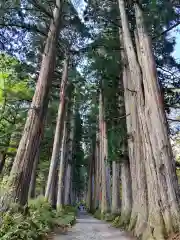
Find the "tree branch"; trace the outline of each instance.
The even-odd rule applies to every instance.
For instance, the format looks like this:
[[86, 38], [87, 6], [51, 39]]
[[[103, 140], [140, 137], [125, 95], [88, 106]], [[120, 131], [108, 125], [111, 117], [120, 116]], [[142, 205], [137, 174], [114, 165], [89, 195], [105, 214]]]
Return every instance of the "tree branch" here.
[[175, 119], [167, 118], [168, 121], [176, 122], [180, 122], [180, 119]]
[[160, 37], [161, 36], [167, 33], [179, 25], [180, 25], [180, 22], [178, 22], [172, 26], [159, 34], [159, 35], [154, 36], [152, 39], [153, 40]]

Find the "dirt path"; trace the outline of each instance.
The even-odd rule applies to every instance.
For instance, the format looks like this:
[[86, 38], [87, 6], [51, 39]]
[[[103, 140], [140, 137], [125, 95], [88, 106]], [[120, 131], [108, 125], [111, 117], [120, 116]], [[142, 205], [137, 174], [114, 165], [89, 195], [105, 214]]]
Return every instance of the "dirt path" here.
[[120, 231], [119, 229], [113, 228], [108, 224], [92, 217], [85, 213], [82, 213], [78, 216], [76, 225], [71, 228], [66, 234], [60, 235], [56, 235], [54, 239], [55, 240], [101, 240], [105, 239], [114, 240], [133, 240], [135, 239], [129, 236], [124, 232]]

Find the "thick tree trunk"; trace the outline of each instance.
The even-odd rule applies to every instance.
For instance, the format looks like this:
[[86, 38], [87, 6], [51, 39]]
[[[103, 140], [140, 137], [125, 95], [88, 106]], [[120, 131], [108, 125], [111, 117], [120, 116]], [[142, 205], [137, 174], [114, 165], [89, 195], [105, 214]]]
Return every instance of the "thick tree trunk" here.
[[94, 212], [95, 208], [96, 201], [95, 196], [96, 192], [95, 191], [95, 155], [96, 141], [96, 137], [94, 136], [93, 135], [92, 140], [91, 153], [92, 153], [90, 158], [89, 169], [89, 173], [88, 190], [88, 207], [90, 211], [90, 212]]
[[102, 114], [101, 98], [102, 98], [101, 94], [100, 92], [99, 99], [99, 130], [98, 134], [99, 144], [98, 152], [99, 166], [99, 177], [98, 175], [99, 189], [98, 195], [99, 203], [99, 209], [101, 209], [102, 195], [102, 139], [101, 134]]
[[[94, 167], [93, 165], [92, 181], [92, 201], [91, 212], [94, 212], [95, 208], [95, 182]], [[93, 164], [94, 165], [94, 161]]]
[[[128, 149], [131, 175], [132, 185], [132, 208], [130, 221], [129, 230], [134, 230], [135, 235], [139, 235], [144, 231], [144, 226], [147, 222], [147, 194], [146, 179], [144, 163], [144, 157], [142, 139], [140, 133], [140, 128], [137, 109], [136, 98], [136, 84], [132, 82], [129, 65], [126, 53], [127, 53], [126, 46], [130, 52], [134, 50], [133, 45], [131, 39], [130, 33], [128, 30], [128, 24], [123, 1], [119, 1], [120, 13], [121, 13], [122, 25], [126, 35], [120, 31], [120, 42], [124, 47], [126, 51], [121, 50], [121, 55], [123, 62], [123, 78], [124, 92], [126, 115], [127, 132], [128, 140]], [[128, 215], [126, 219], [122, 217], [122, 224], [127, 224], [129, 220], [129, 216]], [[135, 57], [135, 54], [131, 56], [133, 60]]]
[[2, 173], [5, 163], [6, 157], [6, 153], [4, 152], [0, 152], [0, 175]]
[[[70, 205], [73, 205], [74, 198], [73, 193], [73, 183], [71, 179], [71, 181], [70, 184], [71, 182], [70, 189], [70, 199], [69, 202], [70, 200]], [[72, 175], [71, 178], [73, 179]]]
[[89, 160], [90, 161], [89, 164], [89, 169], [88, 174], [89, 172], [88, 176], [89, 175], [88, 183], [87, 196], [87, 201], [86, 199], [87, 203], [87, 207], [90, 212], [91, 212], [92, 208], [92, 166], [93, 162], [92, 159], [92, 155]]
[[134, 89], [136, 93], [134, 103], [137, 107], [137, 114], [140, 125], [139, 129], [141, 133], [144, 159], [142, 162], [145, 167], [146, 172], [148, 195], [148, 218], [145, 220], [144, 229], [141, 229], [144, 239], [165, 239], [164, 235], [179, 230], [179, 208], [177, 180], [172, 159], [172, 153], [168, 137], [165, 115], [158, 86], [154, 59], [149, 38], [144, 25], [142, 11], [138, 4], [135, 4], [135, 10], [137, 30], [136, 39], [136, 49], [138, 56], [136, 56], [130, 36], [128, 23], [127, 20], [123, 0], [119, 0], [122, 24], [124, 43], [127, 54], [130, 69], [131, 79], [134, 85]]
[[57, 169], [56, 169], [53, 183], [50, 194], [50, 198], [48, 199], [50, 199], [50, 203], [53, 208], [56, 209], [57, 198], [58, 186], [58, 167], [57, 165]]
[[98, 209], [99, 205], [99, 170], [100, 172], [99, 167], [99, 148], [98, 135], [96, 134], [95, 144], [94, 149], [95, 147], [94, 152], [95, 150], [94, 155], [94, 180], [93, 178], [94, 190], [93, 188], [94, 192], [93, 206], [93, 210], [94, 210]]
[[53, 183], [55, 180], [55, 172], [57, 168], [59, 157], [59, 150], [61, 145], [63, 129], [63, 125], [65, 112], [65, 103], [66, 105], [65, 97], [67, 84], [68, 78], [68, 58], [66, 58], [64, 62], [63, 76], [62, 77], [60, 92], [60, 100], [58, 112], [56, 127], [54, 139], [53, 149], [52, 153], [50, 166], [47, 184], [45, 195], [45, 198], [51, 201], [50, 196], [52, 185], [55, 183]]
[[[123, 89], [125, 93], [126, 91], [124, 89], [123, 82], [123, 71], [125, 71], [125, 65], [120, 75], [119, 86], [118, 105], [119, 109], [118, 113], [120, 118], [119, 123], [119, 128], [121, 132], [121, 137], [120, 144], [119, 148], [121, 153], [120, 157], [120, 162], [118, 163], [113, 162], [113, 173], [115, 173], [116, 177], [113, 175], [114, 178], [119, 178], [119, 175], [114, 171], [118, 171], [116, 169], [116, 164], [118, 168], [119, 173], [120, 171], [120, 165], [121, 167], [121, 204], [121, 224], [125, 226], [127, 226], [129, 222], [132, 208], [132, 192], [131, 177], [129, 164], [127, 140], [128, 136], [127, 131], [127, 125], [125, 115], [126, 117], [125, 105], [125, 101], [129, 102], [127, 101], [130, 99], [125, 99], [125, 94], [124, 95], [123, 93]], [[120, 194], [119, 192], [115, 193], [119, 195], [116, 196], [115, 202], [120, 201]], [[118, 180], [114, 179], [114, 181], [118, 182], [118, 189], [116, 186], [115, 190], [118, 191], [120, 187], [120, 180]], [[121, 57], [123, 63], [123, 60], [124, 50], [121, 50], [122, 55]], [[121, 30], [119, 30], [120, 36], [121, 39], [122, 37]], [[119, 42], [122, 44], [122, 41]], [[124, 80], [127, 81], [128, 79]]]
[[96, 137], [96, 142], [95, 157], [95, 202], [94, 209], [98, 209], [99, 207], [99, 201], [100, 185], [99, 177], [100, 173], [100, 164], [99, 160], [100, 162], [99, 151], [99, 144], [98, 133]]
[[70, 133], [68, 141], [68, 144], [67, 165], [65, 179], [65, 191], [64, 200], [64, 204], [67, 205], [69, 204], [70, 194], [70, 189], [72, 178], [72, 170], [73, 152], [74, 139], [75, 127], [75, 117], [74, 119], [75, 113], [75, 98], [72, 106], [72, 110], [70, 120]]
[[8, 191], [7, 196], [4, 196], [1, 201], [1, 210], [7, 208], [10, 202], [18, 202], [23, 205], [26, 204], [28, 197], [29, 185], [37, 148], [39, 144], [41, 132], [43, 129], [42, 123], [45, 117], [48, 105], [48, 100], [49, 90], [51, 85], [52, 79], [52, 75], [55, 67], [56, 51], [56, 46], [59, 33], [60, 24], [61, 16], [61, 0], [56, 0], [56, 3], [53, 15], [53, 19], [51, 23], [50, 28], [46, 42], [45, 48], [42, 61], [40, 72], [30, 110], [29, 111], [24, 130], [13, 165], [8, 183]]
[[39, 148], [37, 150], [34, 163], [32, 172], [30, 185], [29, 190], [29, 198], [35, 198], [35, 192], [36, 184], [37, 168], [39, 162], [40, 152], [40, 145]]
[[112, 203], [111, 210], [112, 214], [119, 214], [120, 212], [120, 162], [117, 162], [113, 161], [112, 164]]
[[109, 181], [109, 175], [107, 175], [108, 168], [107, 163], [108, 152], [107, 145], [107, 140], [106, 127], [105, 116], [104, 101], [102, 92], [101, 90], [99, 101], [100, 101], [99, 105], [100, 117], [99, 122], [100, 120], [100, 129], [101, 155], [101, 165], [102, 183], [102, 190], [101, 209], [101, 213], [103, 217], [103, 214], [108, 212], [109, 208], [110, 197], [108, 193]]
[[[169, 234], [174, 231], [180, 230], [179, 202], [178, 197], [178, 187], [177, 178], [175, 174], [175, 169], [173, 161], [172, 151], [168, 137], [167, 125], [161, 93], [158, 85], [157, 74], [151, 43], [145, 27], [142, 10], [138, 4], [135, 4], [135, 10], [137, 30], [137, 37], [136, 46], [139, 58], [138, 57], [142, 73], [142, 82], [144, 87], [145, 103], [144, 108], [140, 109], [144, 114], [142, 129], [145, 139], [147, 139], [148, 147], [146, 144], [147, 150], [147, 158], [149, 163], [146, 164], [146, 170], [148, 186], [149, 210], [149, 215], [148, 222], [154, 229], [154, 237], [158, 240], [164, 233], [164, 229]], [[158, 186], [154, 189], [154, 185]], [[153, 198], [151, 197], [153, 192]], [[160, 200], [161, 204], [158, 204]]]
[[[3, 170], [5, 163], [7, 155], [7, 151], [11, 140], [12, 133], [11, 133], [7, 140], [5, 144], [6, 146], [6, 147], [3, 152], [0, 153], [0, 175], [3, 171]], [[13, 122], [14, 122], [15, 125], [16, 121], [16, 114]], [[12, 165], [11, 166], [9, 173], [11, 171]]]
[[122, 226], [124, 223], [126, 227], [130, 219], [132, 207], [132, 196], [131, 177], [129, 161], [128, 159], [124, 159], [121, 164], [121, 175], [122, 193], [121, 211], [121, 220]]
[[[65, 159], [66, 149], [67, 145], [66, 147], [67, 135], [67, 122], [65, 119], [64, 124], [63, 137], [62, 141], [61, 152], [60, 162], [59, 171], [58, 190], [57, 199], [57, 208], [58, 210], [62, 210], [63, 202], [64, 185], [63, 178], [65, 171]], [[67, 119], [67, 116], [66, 117]]]
[[64, 200], [64, 205], [69, 205], [70, 203], [70, 191], [71, 181], [72, 165], [68, 163], [67, 169], [66, 170], [65, 181], [65, 185]]
[[[102, 108], [104, 108], [104, 115], [103, 132], [103, 140], [104, 152], [104, 156], [106, 172], [106, 189], [107, 205], [107, 211], [109, 211], [111, 206], [111, 191], [112, 193], [111, 184], [111, 180], [110, 169], [110, 165], [108, 161], [108, 141], [107, 130], [107, 126], [105, 118], [105, 107]], [[104, 106], [104, 104], [102, 105]]]

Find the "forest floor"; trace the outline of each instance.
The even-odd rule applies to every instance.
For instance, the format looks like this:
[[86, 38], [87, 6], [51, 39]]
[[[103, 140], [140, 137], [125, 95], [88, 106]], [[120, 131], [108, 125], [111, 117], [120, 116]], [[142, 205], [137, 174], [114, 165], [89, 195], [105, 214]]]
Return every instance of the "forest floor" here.
[[116, 228], [111, 227], [108, 223], [101, 221], [89, 215], [85, 212], [81, 212], [78, 216], [77, 219], [77, 223], [67, 232], [63, 234], [57, 234], [54, 236], [54, 240], [101, 240], [105, 239], [114, 240], [133, 240], [136, 239], [128, 235], [128, 233], [123, 232]]

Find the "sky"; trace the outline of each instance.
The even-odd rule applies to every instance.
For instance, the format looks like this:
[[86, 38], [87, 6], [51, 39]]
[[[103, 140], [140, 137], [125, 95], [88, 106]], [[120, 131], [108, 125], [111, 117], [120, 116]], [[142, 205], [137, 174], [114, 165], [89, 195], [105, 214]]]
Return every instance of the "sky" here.
[[[175, 49], [173, 55], [178, 61], [180, 64], [180, 26], [178, 27], [173, 30], [172, 30], [170, 34], [176, 38], [176, 44]], [[179, 119], [180, 115], [180, 109], [172, 109], [171, 111], [170, 118], [174, 119], [177, 118]], [[171, 125], [173, 127], [180, 129], [180, 123], [176, 122], [172, 122]]]
[[178, 27], [173, 30], [172, 31], [172, 36], [176, 37], [176, 45], [175, 50], [173, 54], [174, 57], [179, 60], [180, 63], [180, 26]]

